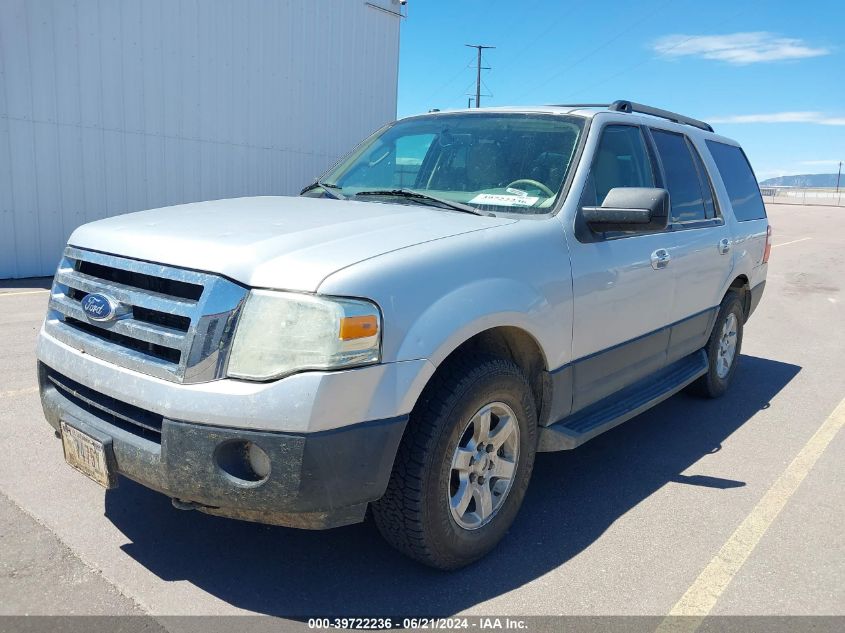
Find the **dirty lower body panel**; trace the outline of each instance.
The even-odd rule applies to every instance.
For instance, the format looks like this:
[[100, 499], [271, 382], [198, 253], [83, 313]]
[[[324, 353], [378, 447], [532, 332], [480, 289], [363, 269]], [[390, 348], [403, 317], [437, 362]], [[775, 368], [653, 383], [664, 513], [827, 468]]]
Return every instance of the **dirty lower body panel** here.
[[42, 403], [47, 421], [59, 432], [62, 422], [100, 441], [107, 452], [106, 464], [116, 472], [173, 498], [176, 506], [244, 520], [312, 529], [323, 529], [363, 521], [367, 504], [383, 495], [408, 416], [360, 423], [328, 431], [305, 434], [252, 431], [171, 420], [101, 394], [39, 363], [39, 379]]

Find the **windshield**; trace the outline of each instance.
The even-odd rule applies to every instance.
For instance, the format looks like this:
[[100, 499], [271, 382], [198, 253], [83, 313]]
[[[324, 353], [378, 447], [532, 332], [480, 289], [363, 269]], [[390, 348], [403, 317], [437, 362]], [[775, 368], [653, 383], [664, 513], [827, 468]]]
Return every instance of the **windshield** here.
[[[515, 213], [550, 213], [566, 176], [583, 128], [583, 119], [571, 116], [512, 113], [457, 113], [418, 117], [399, 121], [381, 130], [368, 139], [320, 180], [342, 197], [376, 200], [372, 192], [397, 192], [396, 197], [378, 196], [381, 201], [415, 203], [415, 199], [398, 196], [402, 189], [421, 193], [447, 201], [466, 204], [484, 211]], [[315, 189], [304, 195], [323, 195], [325, 190]]]

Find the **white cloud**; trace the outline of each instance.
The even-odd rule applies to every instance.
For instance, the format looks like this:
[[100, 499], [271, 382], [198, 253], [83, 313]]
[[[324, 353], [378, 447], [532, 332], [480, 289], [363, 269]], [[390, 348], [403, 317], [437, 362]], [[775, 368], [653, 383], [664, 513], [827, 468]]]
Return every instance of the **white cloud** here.
[[801, 161], [798, 163], [804, 165], [825, 166], [829, 166], [827, 165], [835, 166], [839, 164], [840, 160], [836, 159], [829, 159], [825, 160], [809, 160]]
[[757, 123], [806, 123], [833, 126], [845, 126], [845, 117], [839, 116], [832, 116], [816, 111], [789, 111], [787, 112], [735, 115], [719, 117], [712, 117], [708, 120], [713, 123], [734, 124]]
[[808, 160], [804, 161], [797, 161], [786, 167], [781, 164], [775, 166], [759, 165], [755, 165], [755, 173], [760, 181], [775, 177], [817, 173], [836, 173], [839, 161], [815, 160]]
[[788, 169], [780, 168], [778, 169], [755, 169], [755, 174], [760, 182], [761, 181], [771, 178], [789, 175], [794, 175], [798, 171]]
[[691, 56], [722, 61], [737, 65], [814, 57], [829, 54], [829, 49], [809, 46], [801, 39], [782, 37], [772, 33], [762, 32], [743, 32], [721, 35], [695, 35], [675, 34], [662, 37], [653, 44], [654, 50], [664, 57], [673, 58]]

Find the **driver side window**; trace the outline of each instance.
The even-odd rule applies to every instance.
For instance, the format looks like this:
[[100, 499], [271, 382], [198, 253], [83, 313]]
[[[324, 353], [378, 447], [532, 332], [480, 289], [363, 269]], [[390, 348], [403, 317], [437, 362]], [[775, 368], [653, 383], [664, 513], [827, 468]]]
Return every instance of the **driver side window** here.
[[639, 127], [627, 125], [609, 125], [604, 128], [594, 159], [581, 206], [600, 206], [611, 189], [618, 187], [655, 187], [655, 181], [651, 163], [642, 132]]

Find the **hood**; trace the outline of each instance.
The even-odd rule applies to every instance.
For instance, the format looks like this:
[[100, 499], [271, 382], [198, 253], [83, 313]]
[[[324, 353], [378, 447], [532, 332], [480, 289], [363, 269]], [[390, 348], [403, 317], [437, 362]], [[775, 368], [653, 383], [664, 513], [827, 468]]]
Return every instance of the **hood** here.
[[71, 235], [69, 243], [74, 246], [142, 260], [221, 274], [249, 286], [314, 292], [327, 276], [345, 267], [389, 252], [430, 241], [511, 223], [514, 219], [485, 217], [419, 206], [300, 197], [252, 197], [185, 204], [117, 216], [81, 226]]

